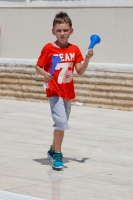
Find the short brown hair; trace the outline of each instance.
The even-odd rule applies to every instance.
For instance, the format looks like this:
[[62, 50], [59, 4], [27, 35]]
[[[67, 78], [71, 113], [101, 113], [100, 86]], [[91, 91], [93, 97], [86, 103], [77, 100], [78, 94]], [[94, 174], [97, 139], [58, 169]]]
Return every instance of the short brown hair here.
[[71, 28], [72, 26], [72, 22], [70, 18], [67, 13], [63, 12], [60, 12], [56, 14], [54, 19], [53, 22], [53, 29], [57, 23], [58, 24], [66, 23], [70, 25]]

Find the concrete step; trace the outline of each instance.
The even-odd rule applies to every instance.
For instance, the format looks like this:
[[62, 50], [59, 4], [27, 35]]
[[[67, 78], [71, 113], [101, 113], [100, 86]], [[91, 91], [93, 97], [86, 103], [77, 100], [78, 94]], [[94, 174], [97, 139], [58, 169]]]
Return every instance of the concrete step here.
[[[99, 107], [116, 109], [127, 110], [133, 110], [133, 69], [129, 65], [128, 70], [126, 67], [121, 69], [120, 66], [115, 70], [115, 68], [109, 68], [105, 67], [105, 70], [103, 66], [101, 68], [97, 68], [93, 67], [87, 69], [84, 75], [80, 76], [74, 73], [75, 88], [76, 94], [76, 98], [71, 103], [80, 102], [88, 106]], [[15, 63], [13, 64], [8, 63], [0, 65], [0, 98], [11, 98], [24, 100], [41, 101], [47, 101], [46, 95], [45, 93], [45, 89], [43, 88], [44, 80], [42, 76], [36, 72], [34, 65]]]
[[[97, 90], [96, 87], [94, 91], [93, 88], [89, 89], [86, 87], [83, 89], [81, 86], [80, 88], [76, 88], [76, 96], [91, 98], [99, 98], [114, 99], [131, 100], [133, 100], [133, 90], [131, 87], [129, 91], [129, 92], [125, 90], [124, 92], [120, 90], [118, 91], [119, 87], [117, 90], [112, 91], [108, 89], [109, 90]], [[43, 84], [37, 85], [25, 85], [27, 84], [21, 85], [19, 81], [19, 84], [15, 83], [16, 84], [11, 84], [11, 81], [10, 84], [0, 84], [0, 90], [9, 91], [25, 92], [37, 94], [45, 94], [45, 88], [41, 85]]]

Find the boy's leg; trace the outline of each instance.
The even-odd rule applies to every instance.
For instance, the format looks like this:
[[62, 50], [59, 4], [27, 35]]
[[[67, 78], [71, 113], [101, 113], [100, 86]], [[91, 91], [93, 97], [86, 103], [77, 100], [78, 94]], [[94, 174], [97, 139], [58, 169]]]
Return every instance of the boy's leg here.
[[55, 152], [61, 152], [61, 148], [64, 136], [64, 130], [54, 130], [54, 137], [53, 141], [52, 150]]
[[63, 160], [63, 156], [61, 152], [61, 148], [64, 136], [64, 130], [54, 130], [54, 136], [52, 148], [54, 152], [52, 159], [52, 167], [58, 169], [62, 169], [64, 167]]
[[54, 123], [55, 122], [54, 126], [55, 128], [54, 132], [54, 136], [52, 148], [53, 156], [52, 154], [53, 167], [56, 168], [62, 168], [63, 166], [62, 156], [61, 149], [62, 144], [64, 136], [64, 131], [70, 128], [68, 124], [68, 120], [71, 109], [71, 101], [65, 100], [60, 97], [51, 97], [53, 98], [49, 98], [49, 100], [51, 108], [51, 112]]

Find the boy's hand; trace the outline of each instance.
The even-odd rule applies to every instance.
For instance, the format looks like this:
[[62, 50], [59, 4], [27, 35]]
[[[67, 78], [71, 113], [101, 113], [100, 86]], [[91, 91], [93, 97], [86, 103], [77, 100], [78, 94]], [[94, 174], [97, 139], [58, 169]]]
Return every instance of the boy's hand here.
[[88, 49], [90, 50], [86, 50], [86, 57], [90, 59], [94, 54], [93, 49]]
[[48, 83], [49, 81], [50, 83], [50, 81], [53, 77], [51, 74], [46, 72], [45, 76], [44, 77], [44, 81]]

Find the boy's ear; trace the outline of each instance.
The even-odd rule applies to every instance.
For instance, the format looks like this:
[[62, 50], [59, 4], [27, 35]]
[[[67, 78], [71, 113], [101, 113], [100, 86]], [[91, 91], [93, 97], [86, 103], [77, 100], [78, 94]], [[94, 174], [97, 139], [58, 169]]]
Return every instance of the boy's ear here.
[[52, 34], [55, 35], [54, 30], [53, 28], [52, 30]]
[[72, 27], [71, 29], [71, 35], [72, 35], [74, 30], [73, 29]]

